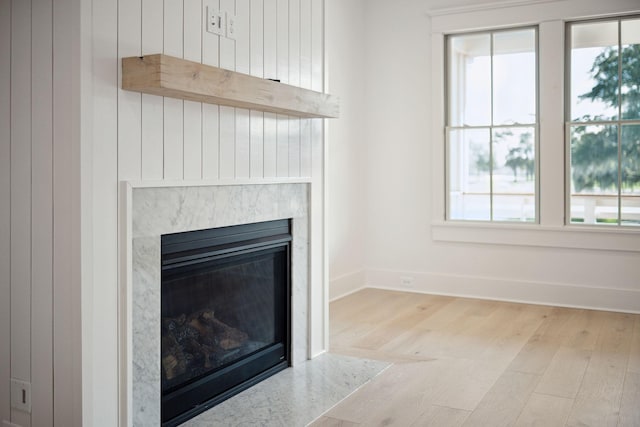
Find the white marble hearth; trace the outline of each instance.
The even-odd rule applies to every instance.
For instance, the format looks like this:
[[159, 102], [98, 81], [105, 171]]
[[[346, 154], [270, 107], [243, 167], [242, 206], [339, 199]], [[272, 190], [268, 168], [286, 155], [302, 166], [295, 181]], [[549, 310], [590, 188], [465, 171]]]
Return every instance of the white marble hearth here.
[[288, 218], [292, 219], [292, 362], [293, 366], [304, 365], [309, 353], [309, 243], [309, 185], [304, 183], [285, 184], [219, 185], [184, 187], [130, 187], [127, 209], [130, 219], [130, 242], [131, 287], [126, 290], [130, 322], [125, 347], [129, 349], [126, 356], [129, 417], [135, 427], [160, 425], [160, 381], [161, 377], [160, 362], [160, 235], [165, 234]]
[[280, 427], [302, 427], [307, 425], [386, 369], [390, 364], [386, 362], [367, 360], [331, 354], [324, 354], [316, 358], [281, 372], [273, 376], [183, 424], [183, 427], [208, 427], [215, 426], [236, 427], [257, 426]]

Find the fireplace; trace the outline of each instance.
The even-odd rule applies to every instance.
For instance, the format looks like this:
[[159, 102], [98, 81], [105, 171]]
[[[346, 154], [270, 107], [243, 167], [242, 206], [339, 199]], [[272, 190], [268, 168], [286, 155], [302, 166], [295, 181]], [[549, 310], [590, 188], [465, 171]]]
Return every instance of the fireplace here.
[[217, 404], [290, 365], [291, 357], [291, 225], [289, 219], [264, 222], [168, 234], [161, 236], [161, 393], [161, 417], [163, 426], [174, 426]]
[[[312, 191], [308, 183], [249, 184], [245, 185], [159, 186], [136, 183], [125, 185], [126, 193], [125, 202], [127, 217], [123, 247], [127, 264], [123, 278], [122, 299], [121, 388], [123, 425], [133, 425], [143, 427], [156, 427], [162, 424], [162, 377], [161, 346], [162, 337], [161, 300], [162, 275], [161, 266], [161, 240], [165, 235], [284, 219], [290, 224], [292, 240], [290, 244], [291, 300], [291, 322], [290, 363], [293, 367], [304, 364], [311, 353], [311, 343], [323, 336], [318, 324], [312, 327], [314, 300], [316, 305], [315, 314], [321, 313], [322, 298], [312, 297], [312, 281], [320, 275], [320, 269], [313, 270], [309, 257], [310, 251], [314, 246], [320, 250], [320, 243], [311, 243], [310, 234], [313, 227], [309, 212]], [[229, 401], [211, 410], [215, 412], [223, 411]]]

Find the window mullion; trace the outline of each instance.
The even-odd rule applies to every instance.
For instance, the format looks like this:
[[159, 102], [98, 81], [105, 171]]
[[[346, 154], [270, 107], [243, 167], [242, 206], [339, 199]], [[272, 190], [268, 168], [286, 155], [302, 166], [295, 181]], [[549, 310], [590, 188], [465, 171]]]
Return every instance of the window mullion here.
[[494, 137], [493, 127], [494, 123], [494, 34], [490, 32], [490, 107], [489, 152], [490, 178], [490, 221], [493, 221], [494, 211], [493, 207], [494, 203], [493, 179], [494, 173], [493, 139]]
[[622, 225], [622, 199], [621, 201], [622, 194], [621, 190], [622, 184], [622, 109], [622, 37], [621, 30], [622, 24], [621, 20], [618, 20], [618, 115], [617, 138], [618, 162], [618, 198], [617, 202], [618, 210], [618, 226]]

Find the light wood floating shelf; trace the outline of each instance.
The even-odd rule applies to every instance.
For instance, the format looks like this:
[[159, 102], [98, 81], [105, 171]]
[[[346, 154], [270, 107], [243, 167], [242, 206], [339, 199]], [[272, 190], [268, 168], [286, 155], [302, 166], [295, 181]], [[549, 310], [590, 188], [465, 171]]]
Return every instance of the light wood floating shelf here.
[[141, 57], [128, 57], [122, 59], [122, 89], [144, 93], [181, 99], [270, 112], [308, 118], [337, 118], [339, 114], [338, 98], [330, 95], [203, 64], [161, 54], [154, 54]]

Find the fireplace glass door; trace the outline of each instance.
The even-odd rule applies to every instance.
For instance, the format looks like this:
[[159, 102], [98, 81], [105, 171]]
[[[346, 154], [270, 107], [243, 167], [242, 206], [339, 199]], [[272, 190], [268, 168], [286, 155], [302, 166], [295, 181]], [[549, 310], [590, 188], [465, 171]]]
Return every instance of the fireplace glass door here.
[[260, 223], [162, 236], [161, 343], [162, 418], [164, 425], [176, 425], [282, 369], [289, 367], [290, 339], [290, 228], [288, 220]]

